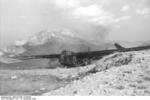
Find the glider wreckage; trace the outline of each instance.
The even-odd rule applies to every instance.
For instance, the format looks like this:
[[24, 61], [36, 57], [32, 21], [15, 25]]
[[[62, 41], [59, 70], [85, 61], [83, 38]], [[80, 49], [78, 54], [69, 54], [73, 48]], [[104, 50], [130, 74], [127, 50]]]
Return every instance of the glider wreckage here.
[[65, 51], [65, 50], [60, 53], [61, 54], [56, 54], [42, 55], [38, 55], [22, 56], [17, 56], [13, 57], [13, 58], [21, 60], [39, 59], [58, 59], [60, 64], [64, 66], [69, 67], [84, 66], [90, 64], [92, 60], [96, 60], [102, 58], [104, 56], [111, 54], [115, 52], [122, 52], [137, 51], [143, 50], [150, 49], [150, 46], [142, 46], [129, 48], [125, 48], [120, 45], [117, 43], [113, 44], [115, 45], [116, 49], [103, 50], [99, 51], [95, 51], [79, 52]]

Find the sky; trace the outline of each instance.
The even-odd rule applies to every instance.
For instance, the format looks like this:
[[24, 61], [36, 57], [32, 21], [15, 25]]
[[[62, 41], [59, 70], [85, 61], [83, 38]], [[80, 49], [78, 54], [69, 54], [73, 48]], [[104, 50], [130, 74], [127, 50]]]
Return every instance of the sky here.
[[0, 0], [0, 47], [5, 47], [14, 43], [15, 41], [24, 39], [42, 30], [47, 30], [68, 29], [72, 31], [76, 34], [74, 35], [80, 36], [84, 38], [93, 39], [100, 41], [132, 41], [130, 42], [139, 41], [150, 41], [150, 0]]

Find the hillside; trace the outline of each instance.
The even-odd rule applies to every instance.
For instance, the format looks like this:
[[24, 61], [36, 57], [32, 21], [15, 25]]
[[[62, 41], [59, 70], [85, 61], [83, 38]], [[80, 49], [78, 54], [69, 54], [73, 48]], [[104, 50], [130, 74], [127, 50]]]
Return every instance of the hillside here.
[[[35, 69], [31, 67], [31, 68], [15, 70], [11, 70], [11, 65], [10, 63], [9, 69], [1, 69], [0, 72], [0, 89], [0, 95], [55, 95], [146, 95], [150, 96], [150, 50], [146, 50], [148, 51], [137, 51], [122, 53], [117, 52], [113, 54], [106, 56], [90, 65], [82, 67], [68, 68], [63, 68], [59, 67], [52, 69], [41, 69], [37, 68]], [[25, 65], [29, 66], [30, 65], [24, 64], [25, 67]], [[13, 83], [13, 88], [12, 86]]]
[[70, 74], [66, 76], [73, 80], [72, 82], [64, 87], [58, 89], [44, 94], [45, 95], [145, 95], [150, 96], [150, 51], [141, 51], [139, 52], [117, 53], [107, 56], [95, 63], [95, 64], [84, 67], [82, 70], [80, 69], [69, 72], [66, 73]]

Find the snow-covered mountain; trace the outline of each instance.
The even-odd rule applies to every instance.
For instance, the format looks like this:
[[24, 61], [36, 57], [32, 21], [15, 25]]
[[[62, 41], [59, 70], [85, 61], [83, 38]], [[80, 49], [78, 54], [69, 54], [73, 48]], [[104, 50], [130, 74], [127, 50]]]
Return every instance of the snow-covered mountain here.
[[[61, 51], [66, 50], [70, 50], [75, 52], [86, 51], [87, 51], [90, 46], [91, 50], [97, 50], [106, 49], [106, 46], [110, 46], [110, 45], [95, 43], [94, 41], [90, 41], [79, 37], [74, 33], [68, 30], [62, 30], [60, 31], [41, 31], [37, 33], [25, 40], [17, 41], [16, 41], [15, 45], [9, 47], [3, 50], [4, 55], [4, 58], [3, 57], [1, 58], [0, 62], [3, 62], [3, 65], [4, 68], [11, 66], [11, 68], [16, 68], [14, 67], [19, 66], [19, 68], [31, 68], [31, 66], [37, 68], [37, 67], [42, 68], [40, 67], [45, 68], [50, 66], [56, 66], [55, 64], [53, 65], [53, 62], [50, 63], [48, 59], [38, 59], [28, 60], [20, 62], [16, 62], [9, 64], [5, 64], [6, 61], [8, 59], [3, 59], [5, 58], [9, 56], [10, 57], [17, 55], [33, 55], [48, 54], [61, 53]], [[58, 67], [58, 63], [56, 63], [57, 65]]]
[[2, 52], [6, 55], [10, 55], [27, 54], [46, 54], [55, 53], [59, 53], [63, 50], [83, 51], [89, 50], [88, 49], [88, 47], [95, 48], [100, 47], [100, 46], [93, 42], [94, 43], [87, 41], [89, 40], [79, 38], [79, 37], [75, 35], [75, 33], [65, 29], [66, 30], [60, 30], [48, 31], [44, 30], [34, 34], [27, 39], [22, 40], [18, 41], [15, 42], [14, 45], [12, 45], [2, 50]]
[[[16, 40], [15, 45], [11, 46], [6, 49], [3, 50], [1, 54], [3, 53], [9, 55], [17, 55], [21, 54], [25, 55], [42, 54], [48, 54], [59, 53], [64, 50], [70, 50], [75, 52], [86, 51], [87, 51], [90, 46], [90, 48], [91, 51], [96, 50], [102, 50], [111, 48], [115, 48], [114, 47], [113, 45], [116, 41], [110, 42], [97, 43], [95, 39], [95, 42], [93, 38], [90, 40], [85, 37], [86, 38], [82, 38], [75, 33], [69, 30], [65, 29], [63, 30], [58, 30], [50, 31], [44, 30], [34, 34], [27, 39], [21, 40], [22, 41], [17, 41]], [[125, 47], [132, 47], [142, 45], [146, 45], [150, 43], [145, 42], [139, 42], [131, 43], [118, 41], [116, 42], [119, 43]]]
[[26, 51], [25, 50], [24, 54], [46, 54], [59, 53], [64, 50], [70, 50], [75, 52], [86, 51], [87, 51], [90, 46], [91, 50], [97, 50], [106, 49], [106, 45], [102, 44], [96, 43], [93, 41], [87, 40], [86, 38], [84, 39], [77, 36], [76, 35], [76, 34], [68, 30], [62, 30], [60, 31], [41, 31], [37, 33], [30, 37], [29, 38], [26, 43], [22, 45], [23, 49], [24, 47]]
[[[68, 30], [63, 30], [59, 31], [41, 31], [37, 33], [25, 40], [17, 41], [16, 41], [15, 45], [9, 47], [5, 49], [1, 50], [0, 55], [3, 55], [1, 56], [0, 57], [0, 62], [2, 67], [3, 65], [3, 68], [16, 68], [16, 67], [24, 69], [25, 68], [41, 68], [54, 67], [59, 66], [58, 62], [53, 61], [49, 61], [49, 59], [35, 59], [18, 62], [15, 61], [11, 59], [5, 59], [9, 56], [10, 57], [17, 55], [33, 55], [48, 54], [61, 53], [61, 51], [66, 50], [70, 50], [76, 52], [87, 51], [89, 47], [91, 51], [99, 50], [103, 50], [113, 48], [115, 48], [113, 44], [115, 43], [113, 42], [109, 42], [97, 43], [93, 40], [88, 40], [85, 38], [81, 38], [74, 33]], [[134, 46], [129, 46], [130, 43], [123, 42], [119, 42], [122, 46], [127, 47], [132, 47]], [[12, 62], [10, 63], [4, 63], [6, 62]], [[140, 45], [135, 45], [138, 46]]]
[[54, 31], [50, 31], [44, 30], [42, 31], [41, 31], [28, 38], [28, 40], [27, 41], [30, 46], [32, 46], [41, 45], [51, 41], [53, 38], [61, 39], [62, 40], [66, 38], [64, 37], [75, 37], [73, 33], [72, 32], [68, 30], [64, 30], [60, 31], [61, 30], [57, 31], [56, 30]]

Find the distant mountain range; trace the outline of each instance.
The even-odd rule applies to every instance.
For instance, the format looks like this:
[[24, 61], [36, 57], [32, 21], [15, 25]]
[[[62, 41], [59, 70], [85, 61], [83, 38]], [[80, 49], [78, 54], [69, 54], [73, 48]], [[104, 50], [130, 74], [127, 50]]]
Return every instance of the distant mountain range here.
[[[2, 50], [2, 52], [0, 53], [3, 57], [0, 58], [0, 59], [3, 64], [0, 64], [4, 67], [2, 68], [7, 68], [7, 67], [11, 68], [19, 66], [17, 67], [21, 68], [38, 67], [50, 67], [48, 66], [53, 63], [49, 63], [49, 60], [45, 59], [38, 59], [28, 60], [20, 62], [17, 62], [11, 63], [15, 60], [7, 59], [8, 55], [10, 57], [17, 55], [33, 55], [48, 54], [61, 53], [61, 51], [66, 50], [70, 50], [75, 52], [88, 51], [88, 49], [89, 47], [91, 51], [95, 50], [99, 50], [106, 49], [111, 46], [113, 47], [114, 46], [108, 43], [106, 44], [102, 43], [98, 43], [94, 41], [81, 38], [75, 35], [76, 34], [68, 30], [63, 30], [61, 31], [41, 31], [28, 38], [27, 40], [17, 41], [16, 44], [15, 44], [11, 46], [6, 49]], [[10, 63], [5, 63], [8, 62]], [[56, 64], [58, 64], [57, 62]], [[8, 60], [10, 61], [7, 61]]]
[[[130, 47], [144, 45], [149, 45], [150, 42], [139, 42], [133, 43], [116, 41], [112, 41], [100, 43], [98, 43], [92, 39], [90, 40], [86, 39], [86, 37], [84, 38], [82, 38], [78, 36], [74, 33], [68, 30], [54, 31], [45, 31], [45, 30], [37, 33], [25, 40], [20, 41], [16, 41], [16, 43], [6, 49], [0, 50], [0, 66], [3, 68], [16, 68], [16, 67], [24, 69], [29, 68], [37, 68], [55, 66], [59, 66], [58, 63], [59, 62], [50, 61], [47, 59], [36, 59], [23, 61], [19, 62], [15, 60], [9, 59], [7, 59], [8, 55], [10, 58], [11, 56], [20, 55], [33, 55], [48, 54], [61, 53], [61, 51], [66, 50], [70, 50], [75, 52], [79, 52], [88, 51], [88, 49], [89, 47], [91, 51], [100, 50], [104, 50], [112, 48], [115, 48], [113, 44], [116, 42], [120, 43], [122, 46], [126, 47]], [[14, 60], [14, 64], [13, 62]]]
[[44, 30], [37, 33], [25, 40], [20, 41], [16, 41], [16, 42], [14, 45], [10, 46], [6, 49], [0, 50], [0, 56], [3, 55], [7, 56], [20, 55], [31, 55], [44, 54], [48, 54], [61, 53], [61, 51], [66, 50], [70, 50], [76, 52], [87, 51], [89, 47], [91, 51], [98, 50], [102, 50], [112, 48], [114, 48], [113, 44], [115, 42], [119, 43], [125, 47], [129, 47], [143, 45], [150, 45], [150, 41], [142, 42], [130, 42], [116, 41], [111, 41], [107, 42], [97, 43], [95, 39], [95, 42], [94, 39], [89, 40], [85, 38], [82, 38], [76, 35], [76, 33], [70, 31], [70, 30], [48, 31]]
[[90, 50], [99, 50], [106, 49], [111, 46], [110, 45], [108, 42], [107, 45], [103, 43], [97, 43], [94, 41], [81, 38], [73, 34], [76, 34], [68, 30], [63, 30], [61, 31], [50, 31], [52, 32], [46, 31], [41, 31], [28, 38], [27, 40], [17, 41], [15, 45], [11, 46], [4, 50], [5, 54], [14, 55], [12, 54], [16, 55], [20, 54], [27, 55], [46, 54], [48, 54], [59, 53], [64, 50], [70, 50], [75, 52], [86, 51], [90, 48]]

